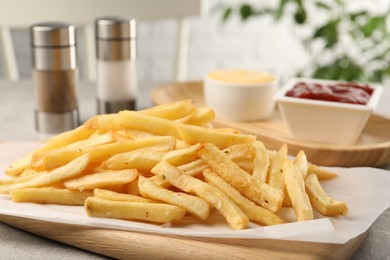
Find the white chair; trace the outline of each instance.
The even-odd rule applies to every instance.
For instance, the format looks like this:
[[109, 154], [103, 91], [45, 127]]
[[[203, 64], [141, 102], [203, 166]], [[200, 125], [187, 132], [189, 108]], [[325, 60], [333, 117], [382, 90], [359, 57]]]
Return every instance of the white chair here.
[[10, 31], [11, 28], [24, 28], [39, 22], [50, 21], [62, 21], [72, 23], [76, 25], [81, 29], [86, 47], [83, 56], [86, 75], [86, 79], [93, 80], [96, 78], [95, 66], [95, 47], [93, 22], [98, 17], [112, 15], [128, 17], [134, 17], [140, 20], [145, 19], [152, 19], [175, 18], [179, 23], [179, 29], [177, 33], [176, 66], [175, 68], [176, 80], [184, 80], [186, 76], [187, 50], [188, 40], [188, 21], [186, 18], [192, 16], [199, 16], [205, 8], [206, 0], [65, 0], [61, 1], [51, 0], [36, 0], [32, 1], [18, 0], [0, 0], [0, 60], [4, 63], [6, 78], [13, 80], [19, 80], [18, 66], [12, 42]]

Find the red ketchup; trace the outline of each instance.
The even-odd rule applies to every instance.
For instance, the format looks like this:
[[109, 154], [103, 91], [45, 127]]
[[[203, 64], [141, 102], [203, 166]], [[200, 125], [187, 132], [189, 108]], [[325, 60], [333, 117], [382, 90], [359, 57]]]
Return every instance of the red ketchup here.
[[356, 104], [360, 104], [364, 105], [367, 104], [373, 92], [373, 88], [366, 84], [348, 83], [329, 83], [325, 84], [317, 83], [297, 82], [293, 88], [286, 93], [286, 96], [309, 99], [337, 102]]

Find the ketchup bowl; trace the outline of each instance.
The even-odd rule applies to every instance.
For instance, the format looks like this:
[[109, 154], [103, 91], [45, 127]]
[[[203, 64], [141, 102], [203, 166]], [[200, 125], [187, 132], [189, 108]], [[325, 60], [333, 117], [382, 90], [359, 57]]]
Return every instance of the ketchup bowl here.
[[375, 109], [379, 101], [383, 88], [379, 85], [328, 80], [323, 80], [304, 78], [293, 78], [286, 83], [275, 95], [274, 97], [283, 119], [286, 123], [289, 131], [293, 138], [308, 141], [345, 145], [352, 145], [357, 142], [370, 115]]

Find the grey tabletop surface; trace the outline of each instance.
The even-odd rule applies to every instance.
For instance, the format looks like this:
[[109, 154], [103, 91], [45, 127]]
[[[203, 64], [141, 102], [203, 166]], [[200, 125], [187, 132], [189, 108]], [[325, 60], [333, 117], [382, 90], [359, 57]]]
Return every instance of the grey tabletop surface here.
[[[33, 89], [31, 80], [26, 80], [15, 82], [0, 80], [0, 141], [25, 141], [38, 140], [42, 137], [34, 131], [34, 118]], [[31, 234], [2, 223], [0, 223], [0, 259], [108, 259], [107, 257], [99, 255]], [[390, 259], [390, 209], [387, 209], [375, 222], [369, 230], [368, 236], [363, 242], [353, 257], [353, 259]], [[91, 82], [81, 82], [79, 85], [79, 101], [80, 119], [83, 121], [96, 114], [96, 103], [95, 98], [96, 88], [96, 84]], [[385, 90], [376, 112], [384, 115], [390, 117], [390, 90]], [[150, 99], [142, 98], [138, 103], [138, 107], [142, 108], [151, 105]], [[144, 92], [143, 97], [147, 97]]]

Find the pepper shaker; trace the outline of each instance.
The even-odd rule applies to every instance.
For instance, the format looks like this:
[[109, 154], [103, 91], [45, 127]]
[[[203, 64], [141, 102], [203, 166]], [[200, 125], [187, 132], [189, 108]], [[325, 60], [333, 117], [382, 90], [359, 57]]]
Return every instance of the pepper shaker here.
[[77, 74], [76, 49], [76, 39], [75, 28], [73, 25], [65, 23], [54, 23], [42, 23], [31, 26], [30, 31], [32, 54], [32, 58], [35, 104], [35, 120], [36, 130], [43, 134], [55, 134], [73, 129], [79, 125], [79, 118], [77, 98]]
[[137, 89], [136, 66], [136, 21], [132, 19], [113, 17], [98, 18], [95, 22], [96, 48], [97, 62], [97, 105], [99, 114], [108, 113], [115, 113], [121, 110], [134, 110], [136, 106]]

